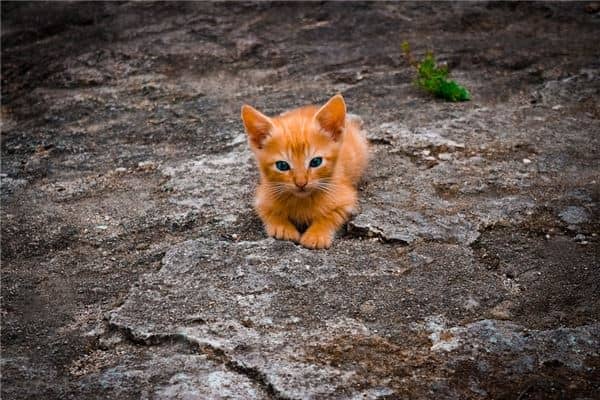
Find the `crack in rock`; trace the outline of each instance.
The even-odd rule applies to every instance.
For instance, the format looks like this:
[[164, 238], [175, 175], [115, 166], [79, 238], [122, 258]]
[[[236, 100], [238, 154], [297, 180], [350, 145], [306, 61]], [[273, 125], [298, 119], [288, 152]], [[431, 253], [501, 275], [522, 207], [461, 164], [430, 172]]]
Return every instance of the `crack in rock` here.
[[[226, 395], [228, 392], [220, 392], [224, 388], [233, 388], [236, 398], [244, 398], [238, 391], [246, 389], [244, 381], [231, 376], [230, 371], [245, 377], [262, 389], [271, 399], [284, 400], [290, 399], [279, 393], [269, 381], [267, 376], [258, 369], [241, 364], [228, 355], [233, 350], [222, 345], [219, 341], [204, 340], [185, 331], [174, 333], [162, 333], [158, 334], [137, 331], [128, 327], [110, 323], [108, 327], [121, 333], [126, 339], [135, 344], [140, 344], [146, 346], [155, 346], [172, 345], [176, 343], [183, 344], [190, 347], [193, 351], [207, 356], [210, 362], [217, 364], [209, 369], [212, 371], [204, 380], [194, 379], [184, 373], [177, 373], [170, 379], [168, 384], [157, 390], [157, 395], [168, 398], [173, 398], [184, 395], [198, 396], [201, 394], [198, 387], [207, 386], [218, 395]], [[257, 392], [248, 392], [247, 396], [251, 398], [257, 398]], [[225, 366], [228, 371], [219, 371], [218, 365]]]
[[[204, 238], [178, 244], [166, 252], [161, 270], [144, 276], [131, 291], [125, 302], [106, 316], [111, 326], [126, 333], [135, 342], [149, 344], [183, 341], [214, 355], [231, 370], [246, 376], [275, 398], [306, 398], [323, 397], [352, 398], [363, 395], [371, 399], [383, 394], [401, 393], [406, 377], [398, 372], [397, 359], [408, 365], [420, 365], [425, 362], [440, 362], [451, 354], [460, 360], [492, 354], [512, 354], [506, 363], [519, 369], [526, 366], [524, 359], [543, 359], [542, 354], [562, 358], [568, 369], [588, 368], [580, 350], [590, 353], [598, 343], [598, 327], [592, 326], [548, 333], [529, 331], [515, 324], [493, 321], [481, 321], [464, 326], [446, 327], [466, 318], [472, 318], [489, 309], [508, 293], [499, 279], [477, 263], [470, 250], [459, 246], [438, 244], [438, 251], [453, 260], [451, 269], [430, 252], [422, 254], [428, 262], [407, 270], [411, 257], [404, 252], [368, 241], [342, 241], [328, 251], [318, 252], [307, 250], [293, 244], [270, 239], [256, 242], [230, 242]], [[382, 362], [374, 375], [357, 365], [366, 365], [382, 356]], [[551, 344], [561, 338], [576, 338], [576, 347]], [[442, 292], [446, 301], [436, 305], [428, 298]], [[444, 316], [437, 320], [428, 320], [432, 308]], [[449, 280], [458, 280], [452, 292], [447, 293]], [[400, 359], [388, 356], [390, 349], [403, 355]], [[421, 325], [414, 326], [414, 319], [427, 321]], [[403, 273], [394, 273], [401, 264]], [[346, 346], [344, 338], [352, 338]]]

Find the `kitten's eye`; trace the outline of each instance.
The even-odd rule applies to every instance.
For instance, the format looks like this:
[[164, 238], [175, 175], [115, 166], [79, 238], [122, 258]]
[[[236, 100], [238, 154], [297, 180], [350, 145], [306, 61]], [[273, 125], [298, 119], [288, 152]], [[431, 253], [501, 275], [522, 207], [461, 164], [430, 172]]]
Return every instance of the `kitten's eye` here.
[[283, 161], [276, 161], [275, 165], [278, 170], [282, 171], [286, 171], [290, 170], [290, 166], [287, 162]]
[[311, 168], [315, 168], [321, 165], [323, 160], [322, 161], [322, 157], [316, 157], [312, 159], [311, 160], [309, 164], [309, 165]]

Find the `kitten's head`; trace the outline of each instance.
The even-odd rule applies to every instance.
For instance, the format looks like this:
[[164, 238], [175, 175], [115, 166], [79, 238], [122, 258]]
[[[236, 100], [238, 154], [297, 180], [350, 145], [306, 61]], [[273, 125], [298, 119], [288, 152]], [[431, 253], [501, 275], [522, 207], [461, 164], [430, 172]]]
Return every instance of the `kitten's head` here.
[[241, 115], [251, 148], [255, 154], [264, 182], [268, 184], [274, 195], [292, 194], [298, 197], [306, 197], [315, 192], [329, 190], [332, 176], [343, 137], [345, 124], [346, 108], [343, 97], [337, 94], [320, 108], [310, 106], [290, 111], [273, 118], [268, 117], [248, 105], [243, 105]]

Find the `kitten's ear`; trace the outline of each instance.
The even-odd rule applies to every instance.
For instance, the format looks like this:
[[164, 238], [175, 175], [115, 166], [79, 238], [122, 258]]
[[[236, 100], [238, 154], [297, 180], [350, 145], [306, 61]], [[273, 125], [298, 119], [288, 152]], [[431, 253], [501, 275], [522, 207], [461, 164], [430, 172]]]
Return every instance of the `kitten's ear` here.
[[346, 106], [343, 98], [339, 93], [333, 97], [319, 110], [315, 116], [315, 119], [320, 126], [331, 135], [332, 139], [336, 141], [341, 137], [345, 125], [346, 111]]
[[243, 105], [241, 111], [241, 116], [246, 131], [249, 137], [251, 144], [260, 150], [264, 141], [271, 132], [273, 125], [271, 119], [249, 105]]

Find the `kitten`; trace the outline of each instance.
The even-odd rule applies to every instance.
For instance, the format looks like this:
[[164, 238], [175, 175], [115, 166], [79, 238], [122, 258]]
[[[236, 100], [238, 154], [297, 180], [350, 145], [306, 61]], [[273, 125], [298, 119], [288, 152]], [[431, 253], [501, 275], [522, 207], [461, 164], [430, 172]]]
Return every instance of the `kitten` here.
[[[242, 107], [241, 115], [251, 148], [255, 156], [260, 173], [260, 183], [256, 191], [255, 208], [263, 222], [269, 236], [299, 243], [304, 247], [317, 249], [330, 247], [335, 233], [348, 219], [355, 209], [357, 201], [356, 187], [366, 167], [368, 159], [368, 146], [366, 138], [360, 130], [360, 121], [346, 116], [346, 107], [343, 97], [339, 94], [331, 98], [323, 107], [308, 106], [289, 111], [271, 119], [247, 104]], [[297, 227], [308, 227], [302, 234]]]

